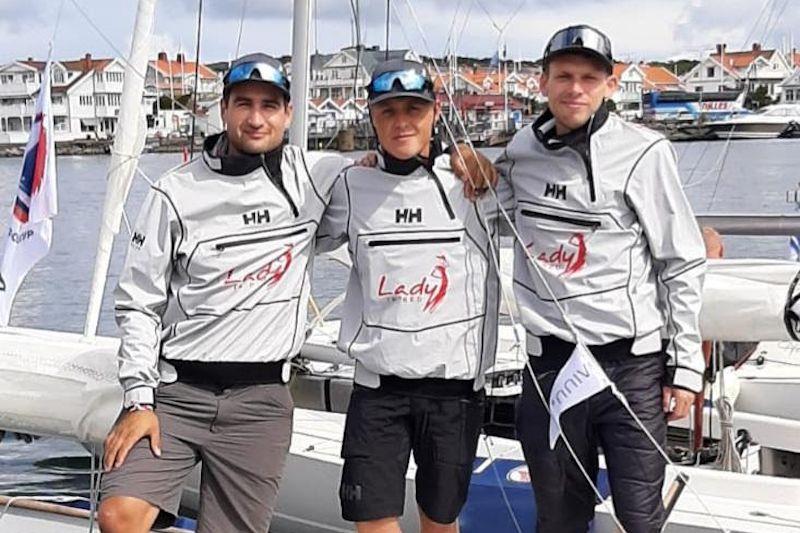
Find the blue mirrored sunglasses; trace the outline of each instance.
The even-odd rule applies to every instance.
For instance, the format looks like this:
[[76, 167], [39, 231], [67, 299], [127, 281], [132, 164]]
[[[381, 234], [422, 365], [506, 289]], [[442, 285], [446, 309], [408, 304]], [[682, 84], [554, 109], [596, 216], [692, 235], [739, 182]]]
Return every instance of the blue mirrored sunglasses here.
[[289, 83], [287, 78], [280, 70], [269, 64], [260, 62], [246, 63], [238, 65], [230, 70], [226, 77], [225, 84], [227, 85], [244, 81], [253, 80], [260, 80], [272, 83], [289, 93]]
[[391, 92], [395, 83], [399, 81], [400, 84], [405, 91], [423, 91], [430, 82], [426, 74], [418, 70], [407, 70], [386, 72], [379, 75], [372, 80], [370, 84], [370, 93], [377, 94]]

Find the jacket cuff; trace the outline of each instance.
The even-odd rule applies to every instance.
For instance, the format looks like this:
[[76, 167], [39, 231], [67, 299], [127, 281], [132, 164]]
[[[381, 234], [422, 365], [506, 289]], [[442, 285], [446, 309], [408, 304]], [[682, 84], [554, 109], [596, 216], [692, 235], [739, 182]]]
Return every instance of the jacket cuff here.
[[667, 369], [667, 384], [673, 387], [687, 390], [696, 393], [700, 393], [703, 389], [703, 375], [689, 368], [683, 367], [673, 367]]
[[151, 406], [155, 404], [154, 391], [153, 387], [143, 385], [134, 387], [125, 391], [123, 401], [123, 408], [126, 409], [130, 408], [133, 404], [151, 405]]

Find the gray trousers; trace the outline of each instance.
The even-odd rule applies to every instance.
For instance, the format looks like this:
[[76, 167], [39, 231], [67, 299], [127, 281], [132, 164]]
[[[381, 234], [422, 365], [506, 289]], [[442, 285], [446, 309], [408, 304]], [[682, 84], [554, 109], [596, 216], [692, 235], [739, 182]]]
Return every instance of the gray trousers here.
[[169, 525], [177, 514], [183, 485], [198, 461], [202, 461], [198, 533], [242, 532], [265, 533], [271, 521], [291, 439], [293, 403], [287, 386], [282, 384], [253, 385], [220, 390], [177, 382], [159, 386], [156, 393], [158, 415], [162, 439], [162, 457], [154, 457], [146, 438], [137, 443], [121, 467], [104, 475], [102, 485], [102, 499], [114, 496], [129, 496], [144, 500], [161, 509], [157, 526]]

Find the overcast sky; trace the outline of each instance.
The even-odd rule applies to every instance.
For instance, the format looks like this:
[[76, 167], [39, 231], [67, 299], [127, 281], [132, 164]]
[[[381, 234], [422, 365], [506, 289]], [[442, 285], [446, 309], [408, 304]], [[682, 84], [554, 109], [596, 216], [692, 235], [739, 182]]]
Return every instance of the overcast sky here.
[[[792, 28], [798, 28], [797, 42], [800, 49], [800, 0], [528, 0], [521, 3], [516, 0], [392, 0], [391, 47], [410, 47], [421, 54], [442, 55], [453, 26], [458, 38], [456, 50], [462, 55], [485, 57], [493, 55], [503, 26], [509, 57], [537, 59], [548, 37], [559, 27], [585, 22], [603, 29], [612, 39], [615, 56], [622, 60], [662, 59], [702, 56], [718, 42], [726, 42], [730, 48], [749, 47], [754, 39], [772, 47], [789, 46]], [[292, 0], [205, 0], [200, 59], [206, 62], [228, 59], [235, 55], [240, 16], [246, 6], [240, 52], [261, 51], [277, 55], [290, 53]], [[76, 58], [89, 51], [96, 57], [128, 53], [137, 0], [65, 0], [55, 44], [55, 56], [60, 59]], [[62, 0], [0, 0], [0, 63], [29, 57], [44, 58]], [[198, 0], [158, 0], [154, 52], [162, 48], [173, 55], [181, 48], [189, 58], [194, 58], [196, 21]], [[316, 0], [316, 14], [312, 29], [312, 49], [330, 53], [352, 43], [352, 17], [349, 0]], [[382, 44], [384, 39], [386, 0], [361, 0], [363, 43]], [[412, 6], [425, 34], [424, 40], [407, 6]], [[82, 7], [103, 35], [94, 29], [75, 5]]]

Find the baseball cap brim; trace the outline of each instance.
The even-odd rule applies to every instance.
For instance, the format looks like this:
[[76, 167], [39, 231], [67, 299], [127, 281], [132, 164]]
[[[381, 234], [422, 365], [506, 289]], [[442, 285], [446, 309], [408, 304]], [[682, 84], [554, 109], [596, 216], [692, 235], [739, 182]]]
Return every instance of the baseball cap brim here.
[[375, 96], [369, 100], [369, 104], [372, 105], [389, 99], [393, 99], [403, 97], [412, 97], [430, 102], [434, 102], [437, 100], [432, 95], [419, 92], [405, 91], [400, 92], [389, 92]]

